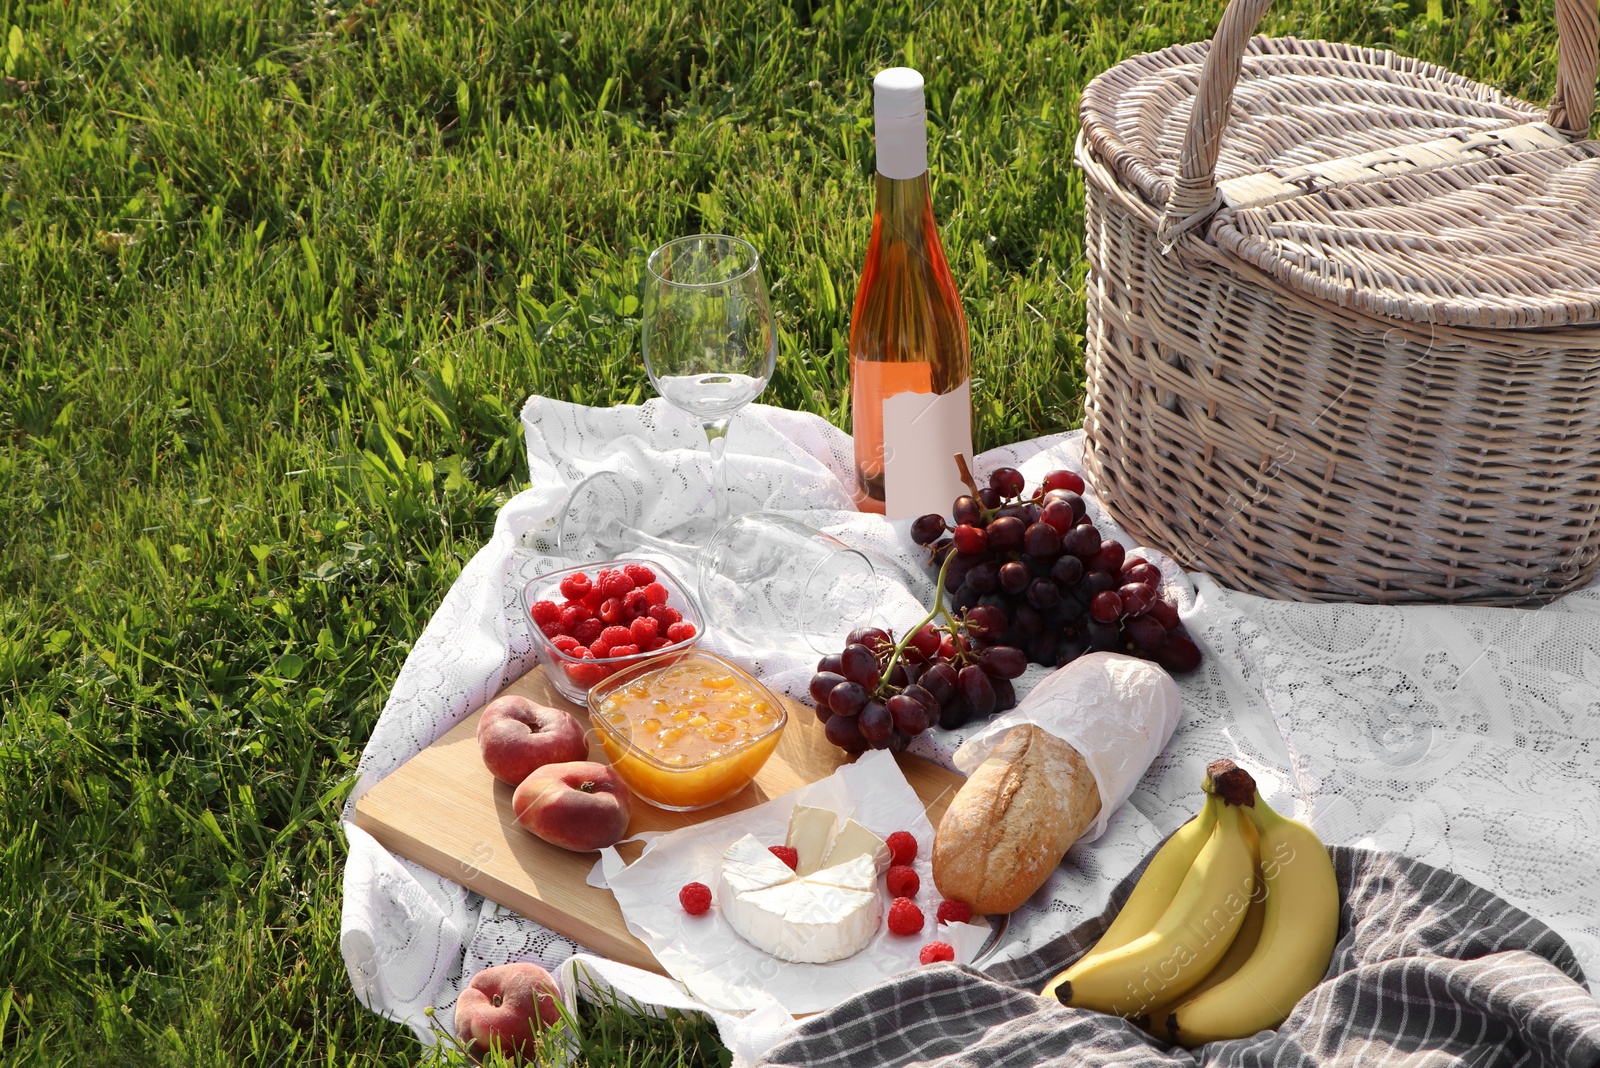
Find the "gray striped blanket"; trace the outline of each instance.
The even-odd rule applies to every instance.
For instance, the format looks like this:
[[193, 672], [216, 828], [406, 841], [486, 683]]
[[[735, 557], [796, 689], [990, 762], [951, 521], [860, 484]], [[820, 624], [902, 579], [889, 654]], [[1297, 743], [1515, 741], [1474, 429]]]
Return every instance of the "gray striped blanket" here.
[[946, 964], [929, 966], [886, 982], [802, 1023], [793, 1038], [771, 1050], [766, 1064], [813, 1068], [862, 1068], [871, 1064], [964, 1068], [1058, 1065], [1195, 1066], [1369, 1066], [1418, 1068], [1535, 1066], [1600, 1068], [1600, 1005], [1583, 986], [1583, 975], [1566, 941], [1543, 923], [1457, 875], [1400, 856], [1342, 847], [1330, 849], [1343, 898], [1340, 936], [1328, 973], [1277, 1030], [1188, 1050], [1166, 1046], [1125, 1021], [1035, 996], [1046, 981], [1096, 942], [1134, 886], [1137, 871], [1120, 884], [1105, 912], [1030, 955], [981, 972]]

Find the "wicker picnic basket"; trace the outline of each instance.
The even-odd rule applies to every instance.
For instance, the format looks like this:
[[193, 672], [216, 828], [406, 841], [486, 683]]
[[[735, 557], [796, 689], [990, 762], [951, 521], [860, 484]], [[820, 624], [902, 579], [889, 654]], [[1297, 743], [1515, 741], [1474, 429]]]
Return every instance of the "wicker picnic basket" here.
[[1088, 258], [1087, 466], [1104, 502], [1129, 533], [1232, 587], [1273, 597], [1312, 601], [1529, 603], [1587, 583], [1600, 555], [1600, 144], [1586, 139], [1598, 65], [1595, 0], [1558, 0], [1558, 92], [1545, 110], [1417, 59], [1337, 43], [1251, 36], [1270, 0], [1232, 0], [1213, 40], [1134, 57], [1098, 76], [1084, 92], [1076, 158], [1086, 173]]

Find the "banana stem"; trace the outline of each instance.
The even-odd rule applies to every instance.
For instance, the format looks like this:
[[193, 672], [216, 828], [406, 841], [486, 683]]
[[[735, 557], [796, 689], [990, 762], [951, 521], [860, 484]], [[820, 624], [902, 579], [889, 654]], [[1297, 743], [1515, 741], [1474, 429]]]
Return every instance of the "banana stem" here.
[[1228, 759], [1219, 759], [1208, 764], [1202, 786], [1203, 790], [1218, 796], [1226, 803], [1234, 806], [1251, 807], [1256, 803], [1256, 783], [1249, 773]]

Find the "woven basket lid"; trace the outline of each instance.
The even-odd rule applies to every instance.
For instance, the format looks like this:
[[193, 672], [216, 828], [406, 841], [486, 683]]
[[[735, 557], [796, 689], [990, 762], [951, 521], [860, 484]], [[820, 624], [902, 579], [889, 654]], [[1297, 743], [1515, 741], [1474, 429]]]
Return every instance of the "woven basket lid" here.
[[1352, 182], [1264, 206], [1222, 210], [1211, 225], [1209, 239], [1303, 293], [1370, 314], [1422, 323], [1496, 329], [1526, 329], [1600, 323], [1600, 143], [1587, 141], [1364, 182]]
[[1159, 247], [1198, 240], [1240, 258], [1308, 296], [1374, 315], [1411, 322], [1489, 329], [1532, 329], [1596, 324], [1600, 313], [1600, 148], [1585, 139], [1595, 83], [1600, 22], [1593, 0], [1556, 0], [1560, 40], [1556, 98], [1546, 110], [1432, 65], [1388, 52], [1318, 41], [1250, 36], [1270, 0], [1231, 0], [1214, 40], [1131, 58], [1096, 78], [1085, 91], [1081, 107], [1084, 146], [1157, 212]]
[[[1216, 180], [1223, 182], [1407, 144], [1519, 125], [1542, 118], [1545, 110], [1434, 65], [1388, 52], [1314, 40], [1256, 37], [1249, 41], [1216, 166]], [[1100, 74], [1085, 89], [1079, 108], [1084, 142], [1153, 208], [1164, 209], [1171, 194], [1209, 42], [1180, 45], [1130, 58]]]

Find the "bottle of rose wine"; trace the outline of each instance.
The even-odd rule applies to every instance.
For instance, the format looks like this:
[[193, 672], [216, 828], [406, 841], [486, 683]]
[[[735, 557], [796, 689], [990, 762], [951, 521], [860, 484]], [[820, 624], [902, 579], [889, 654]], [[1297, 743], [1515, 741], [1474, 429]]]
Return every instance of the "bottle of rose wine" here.
[[849, 338], [852, 381], [852, 408], [858, 507], [900, 518], [948, 510], [949, 502], [967, 491], [955, 456], [972, 463], [972, 414], [968, 336], [964, 314], [937, 232], [930, 194], [923, 78], [916, 70], [900, 67], [883, 70], [874, 80], [876, 152], [876, 206], [866, 259], [854, 305]]

